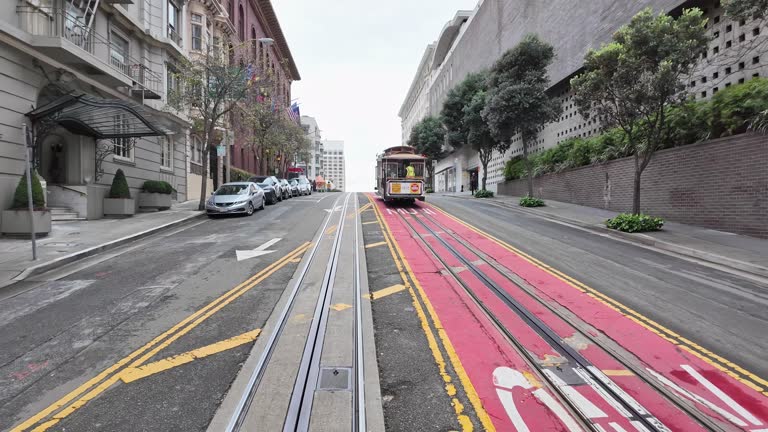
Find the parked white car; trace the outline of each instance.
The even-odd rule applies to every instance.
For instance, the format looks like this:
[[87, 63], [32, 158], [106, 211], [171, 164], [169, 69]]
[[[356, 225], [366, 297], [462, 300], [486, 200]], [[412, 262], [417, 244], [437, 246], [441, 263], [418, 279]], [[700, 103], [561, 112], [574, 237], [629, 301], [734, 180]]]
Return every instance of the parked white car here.
[[221, 185], [206, 202], [206, 211], [208, 216], [212, 218], [223, 215], [230, 214], [245, 214], [249, 216], [253, 214], [256, 209], [264, 209], [265, 205], [265, 196], [263, 191], [256, 183], [250, 182], [232, 182]]

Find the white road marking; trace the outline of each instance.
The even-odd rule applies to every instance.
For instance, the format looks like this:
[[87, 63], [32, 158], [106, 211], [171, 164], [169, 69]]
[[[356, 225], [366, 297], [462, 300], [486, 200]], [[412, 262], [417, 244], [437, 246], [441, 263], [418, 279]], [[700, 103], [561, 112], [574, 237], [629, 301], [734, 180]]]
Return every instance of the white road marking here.
[[[574, 388], [568, 385], [558, 377], [552, 371], [545, 369], [543, 372], [556, 386], [560, 388], [570, 401], [575, 404], [580, 412], [589, 419], [598, 418], [604, 418], [609, 416], [605, 412], [595, 405]], [[592, 382], [588, 384], [592, 387]]]
[[681, 368], [688, 372], [691, 376], [704, 386], [708, 390], [731, 408], [738, 414], [751, 423], [756, 426], [760, 426], [764, 424], [752, 414], [704, 377], [689, 365], [681, 365]]
[[423, 208], [423, 212], [427, 214], [433, 215], [437, 214], [435, 212], [428, 208]]
[[329, 213], [332, 212], [340, 211], [342, 207], [343, 206], [337, 206], [334, 208], [329, 209], [325, 209], [323, 210]]
[[[497, 367], [493, 373], [493, 381], [496, 386], [496, 392], [510, 419], [518, 432], [529, 432], [530, 430], [517, 409], [515, 403], [511, 390], [518, 386], [528, 390], [534, 387], [522, 373], [516, 370], [506, 367]], [[552, 411], [571, 432], [582, 432], [583, 430], [575, 420], [570, 415], [547, 391], [542, 388], [538, 388], [532, 392], [535, 397]]]
[[242, 250], [236, 250], [237, 261], [240, 261], [268, 254], [274, 252], [273, 250], [265, 250], [269, 247], [273, 245], [281, 240], [281, 238], [275, 238], [268, 241], [256, 248], [252, 250], [240, 251]]
[[622, 426], [617, 423], [613, 422], [609, 423], [609, 425], [617, 432], [627, 432]]
[[679, 394], [701, 404], [706, 406], [719, 414], [737, 426], [744, 427], [749, 426], [744, 421], [706, 399], [700, 396], [687, 391], [657, 372], [649, 368], [645, 369], [661, 382]]

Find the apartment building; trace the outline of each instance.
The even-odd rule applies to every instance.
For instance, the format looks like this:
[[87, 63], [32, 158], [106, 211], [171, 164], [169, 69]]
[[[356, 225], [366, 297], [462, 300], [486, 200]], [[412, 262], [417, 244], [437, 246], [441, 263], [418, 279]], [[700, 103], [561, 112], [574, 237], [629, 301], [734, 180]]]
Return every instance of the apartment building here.
[[325, 181], [332, 184], [332, 188], [345, 191], [345, 168], [344, 141], [332, 140], [324, 140], [323, 142], [324, 154], [323, 152], [324, 161]]
[[[584, 56], [588, 51], [610, 41], [612, 34], [642, 9], [649, 7], [656, 11], [678, 14], [685, 8], [700, 7], [708, 19], [708, 31], [713, 38], [710, 48], [688, 83], [691, 94], [698, 98], [707, 98], [719, 90], [751, 78], [768, 75], [768, 54], [764, 40], [767, 29], [760, 27], [762, 23], [750, 20], [735, 22], [726, 17], [719, 1], [646, 0], [615, 2], [608, 6], [603, 2], [578, 2], [578, 6], [567, 0], [555, 0], [548, 2], [521, 2], [513, 0], [480, 0], [476, 8], [465, 21], [450, 20], [439, 35], [431, 54], [431, 65], [428, 71], [419, 69], [401, 110], [404, 141], [406, 129], [428, 115], [439, 115], [448, 92], [470, 73], [490, 68], [505, 51], [513, 47], [528, 33], [535, 33], [554, 46], [556, 57], [548, 72], [551, 84], [549, 92], [560, 100], [564, 112], [558, 120], [545, 126], [532, 150], [541, 151], [571, 137], [588, 137], [600, 132], [602, 126], [593, 119], [584, 119], [578, 112], [569, 83], [571, 78], [581, 70]], [[449, 154], [437, 163], [435, 171], [436, 191], [468, 190], [470, 176], [481, 169], [477, 153], [465, 146], [457, 150], [449, 149]], [[498, 183], [503, 181], [503, 167], [509, 158], [523, 153], [520, 137], [513, 137], [510, 149], [504, 154], [494, 154], [488, 168], [488, 187], [495, 191]], [[414, 90], [428, 87], [428, 110], [410, 109], [416, 99]]]
[[0, 204], [6, 208], [10, 205], [15, 187], [24, 169], [25, 138], [22, 133], [22, 123], [30, 126], [33, 165], [46, 185], [48, 205], [70, 207], [82, 217], [93, 219], [102, 217], [102, 201], [117, 169], [124, 170], [133, 195], [137, 193], [145, 180], [167, 180], [175, 189], [174, 200], [183, 201], [187, 195], [186, 141], [184, 131], [190, 126], [185, 116], [163, 109], [166, 103], [165, 66], [185, 57], [179, 32], [182, 6], [167, 0], [20, 0], [0, 2], [0, 89], [4, 95], [0, 109]]
[[305, 132], [305, 136], [310, 143], [310, 148], [308, 160], [301, 162], [298, 166], [304, 168], [308, 179], [314, 179], [318, 176], [324, 177], [323, 163], [324, 159], [324, 148], [320, 129], [315, 118], [310, 116], [301, 116], [301, 124]]

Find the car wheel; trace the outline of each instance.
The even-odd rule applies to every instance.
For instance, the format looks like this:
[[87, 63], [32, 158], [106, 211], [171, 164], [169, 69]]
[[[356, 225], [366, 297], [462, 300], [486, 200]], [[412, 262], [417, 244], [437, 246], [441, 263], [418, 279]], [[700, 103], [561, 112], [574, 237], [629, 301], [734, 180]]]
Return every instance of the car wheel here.
[[252, 202], [249, 202], [247, 208], [246, 212], [247, 216], [251, 216], [254, 212], [254, 207]]

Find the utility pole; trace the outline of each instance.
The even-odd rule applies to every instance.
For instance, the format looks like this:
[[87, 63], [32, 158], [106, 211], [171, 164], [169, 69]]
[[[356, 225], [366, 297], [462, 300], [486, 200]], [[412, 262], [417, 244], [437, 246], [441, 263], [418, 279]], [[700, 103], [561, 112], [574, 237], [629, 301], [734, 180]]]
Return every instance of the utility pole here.
[[25, 138], [25, 157], [26, 177], [28, 201], [29, 218], [32, 249], [33, 261], [37, 260], [36, 239], [34, 223], [34, 204], [32, 190], [31, 169], [30, 152], [32, 148], [32, 140], [26, 122], [22, 124], [22, 131]]

